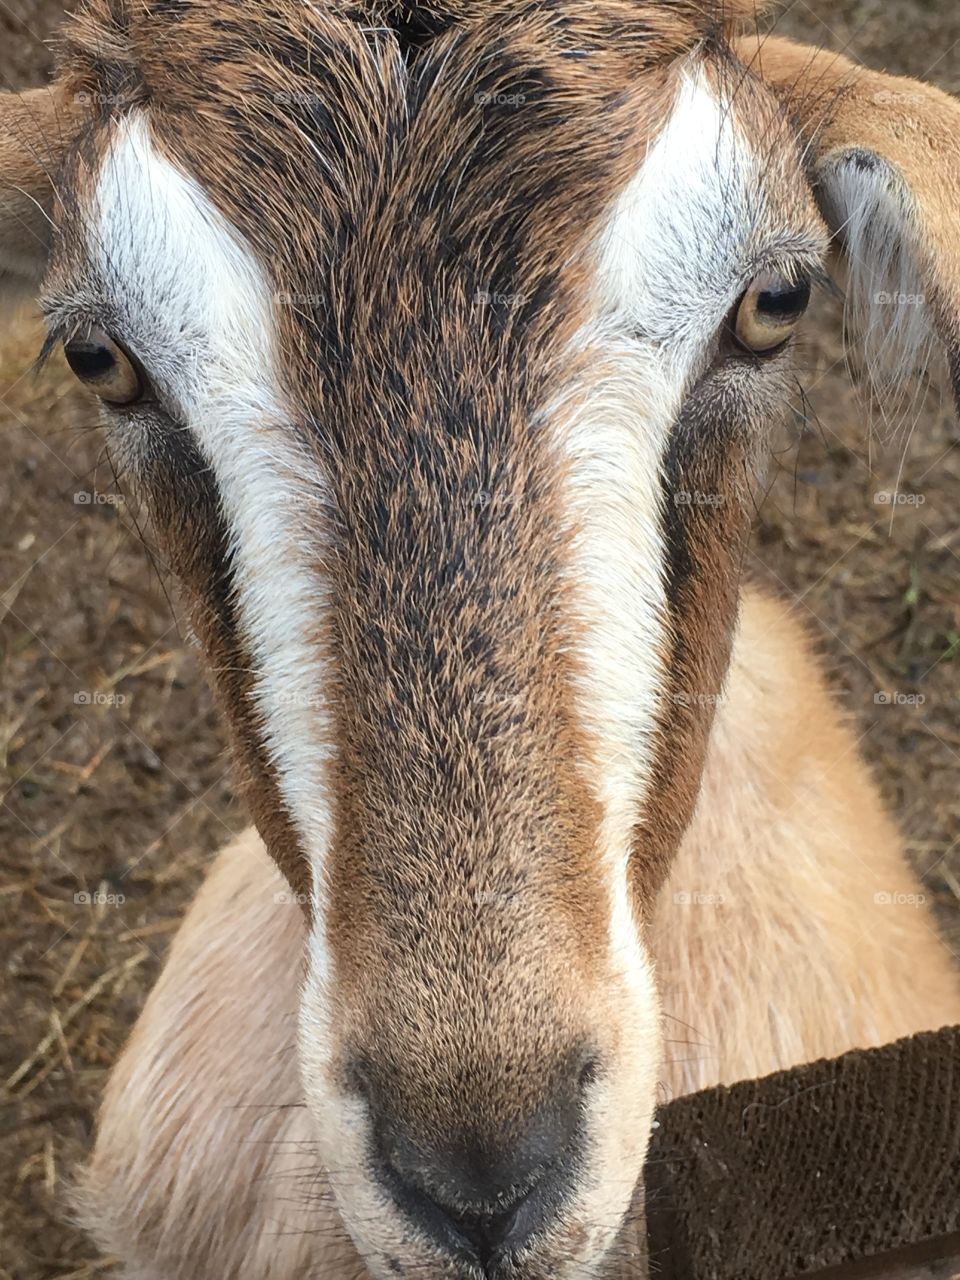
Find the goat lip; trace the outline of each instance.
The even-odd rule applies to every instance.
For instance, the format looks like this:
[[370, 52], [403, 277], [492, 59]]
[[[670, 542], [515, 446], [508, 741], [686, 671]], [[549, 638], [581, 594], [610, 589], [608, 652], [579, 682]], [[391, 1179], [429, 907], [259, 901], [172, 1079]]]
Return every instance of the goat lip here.
[[483, 1274], [479, 1266], [479, 1259], [472, 1242], [459, 1230], [451, 1217], [427, 1195], [418, 1191], [398, 1176], [389, 1164], [383, 1164], [377, 1169], [379, 1180], [386, 1186], [401, 1212], [432, 1244], [442, 1249], [448, 1256], [449, 1261], [469, 1268], [464, 1273], [464, 1280], [481, 1280]]

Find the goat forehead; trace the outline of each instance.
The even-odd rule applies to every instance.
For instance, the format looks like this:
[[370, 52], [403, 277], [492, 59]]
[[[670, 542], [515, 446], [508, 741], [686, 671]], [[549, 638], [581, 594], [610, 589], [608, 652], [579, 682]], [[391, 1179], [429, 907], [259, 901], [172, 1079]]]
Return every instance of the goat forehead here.
[[[160, 94], [149, 115], [133, 109], [112, 133], [88, 237], [99, 295], [108, 297], [120, 328], [201, 436], [208, 422], [204, 454], [228, 469], [254, 468], [258, 490], [277, 489], [256, 520], [238, 499], [238, 518], [263, 545], [297, 514], [283, 511], [282, 492], [291, 474], [325, 475], [314, 442], [221, 429], [237, 406], [279, 424], [316, 422], [329, 479], [353, 483], [337, 495], [343, 513], [360, 494], [381, 507], [365, 548], [368, 567], [446, 546], [452, 558], [432, 562], [433, 586], [465, 568], [466, 544], [456, 545], [456, 529], [476, 525], [477, 507], [494, 503], [496, 519], [486, 521], [489, 556], [470, 585], [473, 612], [513, 602], [512, 652], [525, 627], [547, 615], [549, 602], [522, 571], [537, 530], [531, 512], [549, 513], [557, 496], [541, 438], [529, 425], [558, 380], [597, 271], [576, 256], [604, 216], [607, 301], [628, 321], [653, 333], [680, 298], [696, 320], [704, 289], [729, 290], [736, 281], [719, 279], [771, 225], [805, 217], [797, 173], [772, 145], [774, 177], [789, 177], [785, 191], [756, 193], [754, 151], [744, 143], [742, 119], [768, 126], [775, 113], [754, 84], [740, 89], [738, 113], [729, 115], [716, 75], [692, 69], [683, 88], [655, 64], [641, 89], [553, 82], [545, 95], [527, 79], [526, 101], [497, 109], [493, 129], [471, 97], [485, 44], [464, 51], [457, 74], [443, 82], [444, 59], [414, 112], [401, 65], [386, 71], [357, 33], [338, 29], [338, 40], [323, 46], [338, 65], [345, 117], [338, 122], [313, 104], [310, 130], [293, 128], [287, 93], [272, 125], [262, 103], [218, 118], [199, 132]], [[454, 646], [472, 643], [474, 665], [496, 668], [498, 655], [470, 623], [458, 613]], [[618, 294], [647, 269], [657, 271], [645, 311]], [[410, 656], [382, 641], [385, 679]], [[390, 516], [400, 510], [419, 517], [405, 544]], [[265, 163], [254, 185], [241, 161], [244, 145]], [[631, 218], [654, 252], [642, 252], [621, 235]], [[580, 60], [548, 44], [562, 68], [579, 68]], [[384, 598], [397, 604], [396, 585], [383, 575]], [[672, 121], [657, 147], [647, 148], [671, 111]], [[360, 613], [367, 584], [354, 572]], [[366, 112], [345, 100], [358, 87]]]
[[[198, 176], [215, 203], [273, 271], [278, 287], [306, 312], [318, 311], [367, 263], [368, 284], [387, 281], [392, 292], [404, 283], [390, 270], [398, 251], [427, 278], [455, 257], [475, 289], [496, 297], [516, 296], [518, 275], [531, 287], [572, 248], [639, 164], [672, 101], [671, 67], [710, 32], [710, 6], [700, 3], [534, 7], [497, 5], [482, 19], [445, 32], [409, 67], [391, 32], [346, 21], [342, 14], [306, 4], [280, 4], [258, 14], [255, 27], [237, 5], [195, 6], [186, 1], [177, 24], [150, 18], [146, 7], [115, 32], [105, 18], [72, 50], [76, 77], [109, 103], [149, 102], [155, 132], [171, 156]], [[337, 315], [315, 316], [334, 356], [343, 337]]]
[[[643, 217], [656, 213], [657, 221], [641, 228], [646, 244], [622, 238], [623, 258], [642, 257], [651, 277], [642, 302], [665, 315], [702, 310], [703, 291], [722, 292], [765, 238], [815, 242], [819, 228], [810, 193], [801, 177], [794, 142], [771, 97], [742, 71], [696, 61], [665, 66], [655, 63], [640, 85], [592, 95], [605, 104], [598, 114], [566, 86], [550, 85], [542, 100], [528, 84], [513, 106], [490, 117], [474, 100], [505, 96], [492, 90], [470, 94], [475, 78], [459, 68], [450, 85], [429, 80], [419, 110], [410, 102], [406, 68], [375, 65], [370, 74], [377, 101], [326, 103], [328, 84], [321, 75], [311, 94], [275, 91], [282, 104], [275, 120], [246, 94], [248, 116], [212, 97], [199, 130], [177, 93], [107, 124], [104, 188], [114, 187], [108, 225], [94, 229], [110, 257], [126, 250], [125, 261], [108, 264], [93, 285], [120, 310], [125, 298], [185, 305], [191, 325], [167, 328], [195, 342], [201, 330], [267, 361], [266, 333], [274, 329], [283, 361], [274, 373], [306, 415], [330, 414], [330, 390], [340, 391], [345, 414], [365, 413], [369, 430], [387, 419], [376, 408], [444, 366], [450, 382], [466, 358], [487, 374], [503, 369], [503, 390], [520, 385], [534, 398], [545, 393], [546, 354], [568, 345], [592, 283], [593, 265], [579, 252], [606, 228], [608, 266], [618, 253], [610, 238], [613, 201], [635, 202], [612, 220], [640, 231]], [[175, 236], [190, 222], [210, 227], [199, 207], [207, 201], [220, 214], [215, 256], [226, 269], [251, 250], [272, 323], [251, 322], [232, 294], [229, 269], [201, 299], [199, 287], [182, 289], [162, 266], [149, 223], [155, 219]], [[170, 257], [210, 281], [197, 256], [212, 240], [200, 235]], [[310, 128], [288, 113], [288, 103], [311, 98]], [[141, 335], [147, 355], [165, 340], [161, 325]], [[329, 83], [354, 90], [341, 65]], [[622, 310], [637, 309], [637, 299], [616, 298]], [[483, 390], [462, 373], [462, 391]], [[136, 189], [145, 180], [150, 200], [138, 199]], [[636, 267], [619, 272], [634, 287]], [[87, 221], [103, 219], [102, 203]]]

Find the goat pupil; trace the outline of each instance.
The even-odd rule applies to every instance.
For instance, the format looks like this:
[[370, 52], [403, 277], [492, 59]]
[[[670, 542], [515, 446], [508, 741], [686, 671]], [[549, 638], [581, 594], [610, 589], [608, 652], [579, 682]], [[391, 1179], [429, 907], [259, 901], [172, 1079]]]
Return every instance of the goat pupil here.
[[811, 295], [811, 285], [809, 280], [803, 280], [794, 284], [784, 281], [758, 293], [756, 301], [757, 313], [779, 321], [796, 318], [805, 311], [809, 303]]
[[112, 370], [116, 362], [113, 354], [106, 346], [78, 340], [65, 345], [64, 353], [70, 368], [78, 378], [84, 381], [92, 381], [102, 378]]

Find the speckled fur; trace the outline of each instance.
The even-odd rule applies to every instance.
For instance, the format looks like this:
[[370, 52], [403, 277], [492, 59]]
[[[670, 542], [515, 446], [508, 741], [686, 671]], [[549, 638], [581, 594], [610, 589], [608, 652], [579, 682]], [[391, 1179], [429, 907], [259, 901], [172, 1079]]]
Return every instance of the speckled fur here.
[[[610, 1060], [651, 1069], [656, 1035], [628, 1044], [607, 952], [607, 885], [590, 739], [573, 700], [586, 625], [574, 589], [564, 463], [539, 414], [558, 392], [586, 395], [603, 361], [574, 338], [593, 305], [589, 245], [670, 111], [681, 70], [695, 52], [715, 84], [736, 89], [734, 115], [764, 157], [769, 223], [818, 221], [798, 160], [801, 146], [826, 214], [834, 149], [866, 142], [897, 170], [916, 209], [906, 231], [936, 289], [935, 324], [957, 362], [958, 257], [944, 229], [943, 191], [898, 150], [896, 126], [860, 109], [850, 65], [803, 94], [804, 53], [772, 42], [769, 59], [741, 44], [768, 87], [734, 58], [727, 41], [736, 10], [692, 2], [463, 6], [412, 13], [278, 1], [252, 9], [238, 0], [93, 0], [65, 37], [55, 107], [67, 121], [48, 300], [82, 274], [80, 223], [117, 114], [145, 110], [156, 149], [196, 179], [274, 286], [279, 376], [298, 445], [330, 482], [329, 506], [303, 518], [330, 604], [312, 639], [331, 664], [336, 747], [330, 790], [334, 835], [324, 873], [324, 928], [337, 973], [334, 1068], [343, 1089], [356, 1058], [423, 1141], [505, 1142], [551, 1092], [569, 1051], [592, 1037]], [[661, 1072], [675, 1089], [763, 1070], [957, 1017], [956, 983], [923, 918], [878, 914], [861, 895], [870, 878], [909, 893], [898, 845], [858, 764], [842, 765], [846, 745], [800, 642], [773, 605], [751, 603], [704, 775], [704, 763], [737, 623], [739, 570], [764, 422], [775, 409], [776, 379], [760, 394], [745, 363], [705, 370], [686, 394], [663, 465], [664, 490], [711, 493], [712, 504], [662, 507], [667, 681], [653, 749], [652, 786], [632, 847], [630, 911], [645, 924], [669, 1015], [693, 1023], [716, 1049], [716, 1066]], [[346, 1242], [319, 1167], [304, 1206], [284, 1193], [297, 1162], [319, 1164], [307, 1114], [271, 1109], [300, 1096], [290, 1060], [304, 924], [252, 836], [226, 854], [199, 899], [111, 1087], [85, 1197], [101, 1239], [146, 1277], [326, 1275], [351, 1280], [362, 1265]], [[231, 735], [245, 794], [269, 855], [310, 911], [311, 885], [250, 693], [249, 641], [238, 626], [229, 537], [215, 485], [186, 439], [143, 452], [138, 475], [169, 557], [182, 578]], [[601, 1261], [603, 1222], [565, 1222], [508, 1272], [512, 1280], [594, 1276]], [[375, 1274], [463, 1275], [400, 1232], [363, 1260]], [[953, 102], [932, 97], [921, 114], [951, 176], [959, 150]], [[222, 1098], [267, 1109], [261, 1133], [272, 1152], [243, 1153], [243, 1116], [220, 1122]], [[822, 827], [783, 798], [800, 763], [825, 814]], [[831, 1007], [813, 1009], [797, 974], [808, 952]], [[21, 146], [3, 172], [42, 194], [45, 184]], [[873, 839], [856, 880], [835, 859], [866, 830]], [[22, 241], [6, 235], [7, 263], [24, 275]], [[874, 942], [868, 979], [856, 976], [865, 931]], [[20, 225], [31, 209], [8, 197], [0, 209]], [[921, 1003], [907, 975], [932, 974]], [[686, 894], [721, 897], [698, 915]], [[616, 1171], [632, 1185], [640, 1159]], [[241, 948], [248, 926], [262, 947]]]

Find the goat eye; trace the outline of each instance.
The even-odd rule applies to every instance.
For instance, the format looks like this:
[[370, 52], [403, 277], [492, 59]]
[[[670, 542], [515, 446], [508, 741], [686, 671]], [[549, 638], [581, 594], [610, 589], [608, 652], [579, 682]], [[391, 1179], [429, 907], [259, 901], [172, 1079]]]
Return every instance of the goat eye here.
[[76, 377], [105, 402], [116, 405], [130, 405], [141, 399], [145, 391], [145, 378], [138, 364], [121, 346], [100, 329], [91, 327], [76, 334], [64, 343], [65, 358]]
[[773, 353], [784, 345], [807, 310], [811, 295], [811, 284], [808, 278], [803, 277], [793, 280], [781, 275], [771, 273], [756, 277], [737, 306], [733, 331], [739, 345], [752, 353], [764, 355]]

